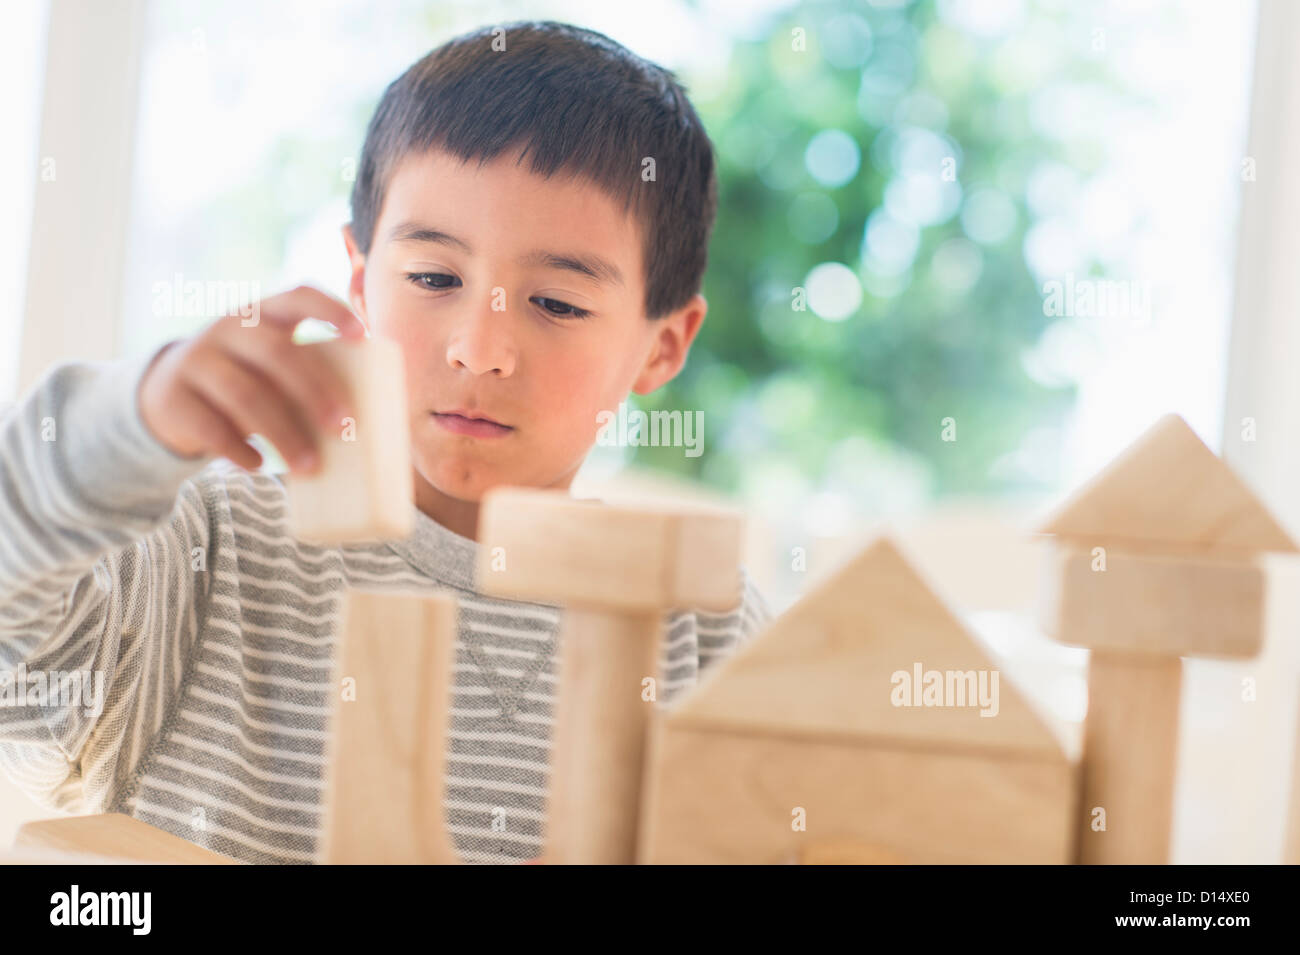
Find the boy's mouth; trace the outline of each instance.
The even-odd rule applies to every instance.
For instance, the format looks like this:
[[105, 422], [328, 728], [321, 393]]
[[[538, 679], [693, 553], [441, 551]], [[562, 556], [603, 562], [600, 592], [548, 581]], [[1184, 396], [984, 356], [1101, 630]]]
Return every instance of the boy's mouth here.
[[457, 410], [443, 413], [433, 412], [434, 419], [444, 428], [456, 434], [484, 438], [504, 436], [513, 430], [512, 426], [505, 425], [484, 416], [464, 410]]

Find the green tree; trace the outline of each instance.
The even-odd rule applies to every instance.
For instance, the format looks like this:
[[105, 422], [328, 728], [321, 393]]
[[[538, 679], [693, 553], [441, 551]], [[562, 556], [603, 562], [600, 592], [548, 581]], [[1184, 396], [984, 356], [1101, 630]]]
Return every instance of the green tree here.
[[[635, 462], [698, 478], [726, 491], [754, 491], [774, 473], [801, 478], [806, 490], [834, 485], [853, 498], [879, 490], [880, 467], [929, 493], [992, 493], [1036, 489], [1033, 481], [1002, 462], [1035, 427], [1052, 428], [1073, 401], [1073, 387], [1047, 388], [1028, 376], [1021, 358], [1051, 323], [1021, 248], [1033, 220], [1025, 196], [1031, 171], [1044, 160], [1087, 166], [1098, 159], [1084, 148], [1066, 154], [1031, 124], [1033, 74], [1016, 68], [1016, 51], [968, 35], [938, 19], [930, 1], [892, 10], [841, 2], [802, 5], [777, 17], [763, 41], [736, 43], [722, 92], [697, 104], [719, 152], [720, 207], [705, 288], [711, 309], [688, 365], [673, 383], [638, 402], [643, 409], [698, 409], [706, 412], [705, 455], [687, 458], [680, 448], [638, 447]], [[811, 270], [825, 262], [848, 267], [829, 270], [822, 311], [862, 288], [860, 305], [833, 321], [797, 306]], [[1050, 69], [1058, 75], [1084, 76], [1098, 67], [1061, 49]], [[1050, 36], [1052, 14], [1034, 10], [1022, 37]], [[957, 441], [943, 441], [944, 419], [953, 419]]]

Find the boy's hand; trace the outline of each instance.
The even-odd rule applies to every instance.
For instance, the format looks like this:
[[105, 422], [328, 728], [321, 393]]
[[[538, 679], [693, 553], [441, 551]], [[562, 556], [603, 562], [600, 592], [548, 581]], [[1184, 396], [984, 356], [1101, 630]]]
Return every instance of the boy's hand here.
[[336, 430], [341, 419], [351, 414], [351, 400], [344, 383], [314, 350], [293, 344], [293, 331], [304, 318], [315, 317], [336, 326], [344, 338], [360, 340], [366, 334], [360, 321], [344, 304], [312, 287], [302, 286], [258, 302], [258, 323], [245, 326], [243, 316], [234, 314], [218, 319], [193, 338], [176, 340], [163, 349], [140, 379], [137, 394], [142, 421], [160, 442], [181, 457], [222, 456], [249, 470], [262, 464], [261, 454], [245, 440], [254, 433], [264, 436], [295, 472], [310, 473], [320, 464], [314, 435], [315, 429]]

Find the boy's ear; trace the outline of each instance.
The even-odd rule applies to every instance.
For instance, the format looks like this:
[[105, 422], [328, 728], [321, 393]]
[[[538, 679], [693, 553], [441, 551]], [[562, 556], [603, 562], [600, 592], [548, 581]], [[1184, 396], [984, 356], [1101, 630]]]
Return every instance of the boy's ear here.
[[362, 321], [369, 331], [370, 323], [365, 310], [364, 287], [366, 256], [359, 249], [349, 222], [343, 225], [342, 231], [351, 271], [348, 290], [349, 303], [353, 311]]
[[683, 367], [690, 348], [701, 326], [707, 312], [707, 302], [701, 294], [696, 294], [683, 307], [659, 319], [650, 320], [654, 340], [645, 363], [632, 386], [632, 391], [638, 394], [647, 394], [654, 391], [674, 378]]

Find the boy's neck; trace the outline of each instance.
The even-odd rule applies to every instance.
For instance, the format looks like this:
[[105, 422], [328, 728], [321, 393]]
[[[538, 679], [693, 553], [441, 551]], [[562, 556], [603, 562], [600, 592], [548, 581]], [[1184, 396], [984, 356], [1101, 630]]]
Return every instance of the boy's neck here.
[[418, 509], [442, 526], [463, 537], [476, 541], [479, 510], [479, 503], [475, 501], [464, 501], [446, 495], [416, 474], [415, 503]]

